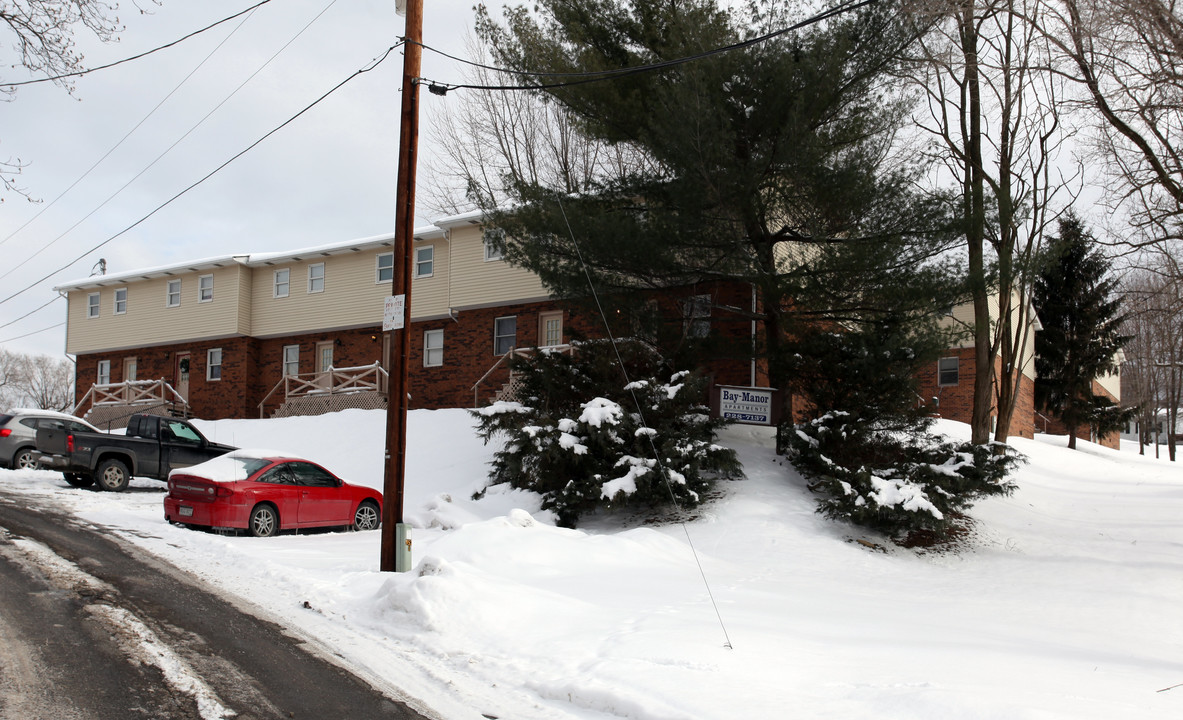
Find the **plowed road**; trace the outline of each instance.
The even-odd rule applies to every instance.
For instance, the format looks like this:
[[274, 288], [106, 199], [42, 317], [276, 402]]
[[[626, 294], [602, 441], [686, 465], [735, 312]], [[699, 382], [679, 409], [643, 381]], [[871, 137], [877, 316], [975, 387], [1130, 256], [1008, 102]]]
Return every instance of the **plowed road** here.
[[326, 659], [278, 625], [245, 613], [223, 599], [206, 591], [179, 570], [147, 556], [131, 554], [100, 532], [52, 510], [24, 507], [16, 497], [0, 492], [0, 719], [9, 720], [251, 719], [418, 719], [426, 717], [389, 698]]

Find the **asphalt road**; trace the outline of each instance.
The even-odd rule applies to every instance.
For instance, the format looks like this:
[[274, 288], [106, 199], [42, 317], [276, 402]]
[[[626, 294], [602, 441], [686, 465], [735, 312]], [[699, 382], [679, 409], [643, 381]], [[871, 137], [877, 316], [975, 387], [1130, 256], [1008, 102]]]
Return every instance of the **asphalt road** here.
[[392, 699], [320, 655], [278, 625], [248, 614], [204, 589], [184, 573], [131, 547], [129, 553], [111, 538], [69, 516], [46, 509], [25, 507], [23, 498], [0, 492], [0, 720], [238, 719], [422, 719], [427, 717]]

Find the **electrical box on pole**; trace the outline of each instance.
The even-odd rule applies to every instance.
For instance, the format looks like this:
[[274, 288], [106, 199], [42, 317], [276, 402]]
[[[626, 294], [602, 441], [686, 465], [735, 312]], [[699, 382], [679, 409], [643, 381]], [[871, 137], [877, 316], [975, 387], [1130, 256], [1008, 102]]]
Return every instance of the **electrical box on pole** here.
[[389, 327], [390, 351], [387, 369], [389, 378], [380, 571], [386, 572], [411, 570], [411, 546], [409, 528], [405, 525], [403, 515], [405, 478], [406, 428], [409, 394], [410, 327], [412, 250], [415, 215], [415, 196], [418, 130], [418, 77], [420, 72], [422, 49], [422, 0], [398, 0], [395, 7], [405, 9], [404, 63], [401, 104], [399, 149], [393, 257], [394, 261], [391, 299], [384, 314], [384, 328]]

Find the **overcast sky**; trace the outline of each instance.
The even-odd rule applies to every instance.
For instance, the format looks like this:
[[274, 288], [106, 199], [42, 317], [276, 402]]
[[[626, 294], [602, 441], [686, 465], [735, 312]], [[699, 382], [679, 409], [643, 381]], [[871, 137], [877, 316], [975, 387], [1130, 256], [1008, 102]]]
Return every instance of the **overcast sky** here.
[[[383, 54], [404, 33], [404, 19], [395, 14], [394, 0], [274, 0], [246, 16], [144, 59], [78, 78], [73, 97], [50, 83], [22, 87], [12, 102], [0, 103], [0, 159], [19, 159], [28, 165], [18, 179], [39, 205], [8, 192], [0, 209], [0, 347], [15, 351], [59, 356], [64, 353], [66, 305], [51, 288], [87, 276], [102, 257], [112, 273], [218, 255], [289, 250], [393, 231], [402, 53], [398, 50], [377, 68], [358, 77], [241, 158], [132, 229], [132, 225]], [[122, 4], [120, 42], [105, 45], [80, 36], [88, 68], [116, 61], [172, 41], [255, 4], [256, 0], [168, 0], [142, 16], [129, 1]], [[472, 0], [425, 0], [424, 43], [461, 57], [473, 24]], [[422, 76], [445, 83], [463, 81], [462, 66], [430, 52], [424, 54]], [[431, 153], [428, 120], [442, 103], [461, 102], [458, 92], [442, 97], [421, 92], [421, 161]], [[20, 80], [19, 70], [4, 68], [3, 80]], [[13, 61], [9, 47], [0, 46], [4, 66]], [[47, 275], [51, 277], [15, 297], [2, 301]], [[431, 222], [420, 209], [416, 224]]]

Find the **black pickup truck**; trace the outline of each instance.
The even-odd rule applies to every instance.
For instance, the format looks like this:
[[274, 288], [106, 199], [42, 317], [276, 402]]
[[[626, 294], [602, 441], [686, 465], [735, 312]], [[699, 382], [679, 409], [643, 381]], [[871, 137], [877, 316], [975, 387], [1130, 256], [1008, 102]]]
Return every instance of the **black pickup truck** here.
[[123, 491], [133, 476], [166, 480], [170, 470], [195, 465], [232, 451], [237, 448], [208, 441], [194, 426], [184, 420], [150, 415], [135, 415], [130, 418], [125, 435], [96, 432], [72, 432], [54, 428], [38, 429], [35, 460], [41, 468], [61, 471], [69, 483], [76, 487], [87, 487], [95, 483], [103, 490]]

